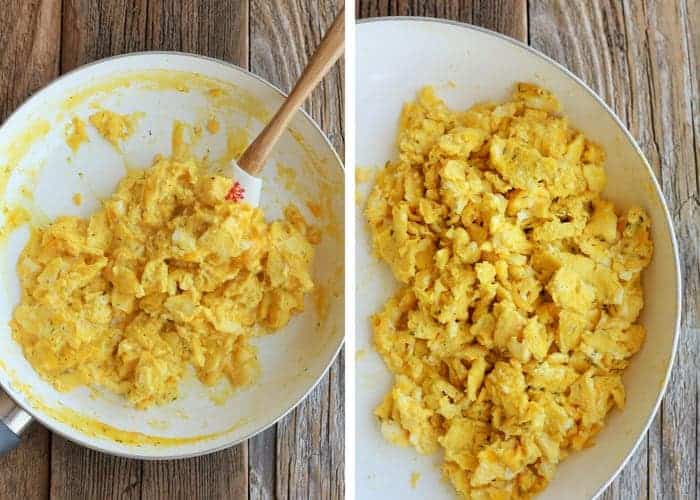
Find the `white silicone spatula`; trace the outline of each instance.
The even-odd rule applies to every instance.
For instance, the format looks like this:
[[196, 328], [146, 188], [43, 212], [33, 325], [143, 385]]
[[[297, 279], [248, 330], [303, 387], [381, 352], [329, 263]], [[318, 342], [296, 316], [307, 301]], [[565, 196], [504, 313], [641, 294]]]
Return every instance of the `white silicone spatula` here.
[[265, 165], [268, 157], [276, 143], [288, 125], [294, 114], [303, 103], [312, 91], [333, 66], [343, 52], [344, 44], [344, 7], [339, 13], [307, 65], [298, 81], [285, 101], [262, 131], [248, 147], [237, 162], [232, 161], [228, 175], [233, 178], [234, 183], [226, 198], [233, 201], [244, 200], [255, 207], [259, 205], [262, 182], [258, 175]]

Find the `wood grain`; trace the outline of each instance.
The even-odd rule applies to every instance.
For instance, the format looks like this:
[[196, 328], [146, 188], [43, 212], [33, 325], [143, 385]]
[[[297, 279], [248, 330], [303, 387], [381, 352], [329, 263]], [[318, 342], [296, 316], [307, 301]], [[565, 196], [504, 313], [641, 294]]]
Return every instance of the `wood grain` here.
[[[343, 500], [345, 496], [344, 482], [345, 464], [345, 421], [344, 417], [345, 391], [344, 375], [345, 371], [344, 358], [344, 350], [340, 351], [337, 361], [331, 366], [329, 373], [329, 420], [328, 427], [329, 465], [328, 469], [330, 486], [330, 500]], [[355, 439], [352, 435], [347, 439]]]
[[275, 498], [276, 484], [276, 464], [278, 459], [276, 451], [277, 437], [277, 425], [273, 425], [271, 428], [255, 436], [248, 441], [248, 454], [249, 500], [269, 500]]
[[699, 498], [700, 478], [697, 467], [700, 442], [698, 434], [698, 361], [700, 354], [700, 260], [698, 253], [700, 236], [700, 118], [698, 58], [700, 54], [700, 2], [693, 0], [656, 2], [643, 0], [573, 2], [565, 1], [496, 2], [482, 1], [423, 2], [399, 0], [359, 0], [356, 11], [360, 17], [391, 15], [417, 15], [446, 17], [486, 27], [523, 40], [565, 65], [584, 80], [614, 109], [639, 143], [662, 185], [665, 196], [671, 210], [683, 258], [684, 308], [682, 336], [669, 390], [646, 438], [620, 475], [603, 494], [604, 499], [658, 498], [663, 499]]
[[474, 0], [472, 4], [472, 23], [479, 26], [499, 32], [524, 42], [528, 42], [528, 4], [527, 0], [507, 0], [503, 1], [483, 0]]
[[191, 459], [169, 461], [143, 462], [143, 473], [141, 487], [141, 499], [177, 500], [230, 498], [231, 499], [245, 498], [248, 494], [248, 467], [247, 446], [243, 444], [213, 454]]
[[247, 69], [249, 56], [248, 37], [248, 16], [249, 8], [248, 1], [242, 0], [166, 0], [162, 1], [149, 1], [147, 17], [146, 50], [173, 50], [196, 53], [228, 61]]
[[405, 0], [359, 0], [356, 4], [356, 17], [361, 18], [392, 16], [414, 16], [431, 17], [447, 19], [469, 23], [472, 22], [472, 0], [448, 1], [443, 2], [437, 1]]
[[114, 0], [106, 2], [97, 2], [93, 0], [63, 0], [62, 32], [61, 43], [61, 72], [65, 73], [85, 63], [114, 55], [146, 49], [146, 20], [147, 0]]
[[277, 479], [276, 488], [277, 498], [299, 499], [316, 498], [329, 498], [330, 460], [328, 455], [327, 438], [328, 410], [328, 399], [323, 397], [329, 393], [329, 382], [327, 376], [295, 410], [278, 424], [277, 463]]
[[[275, 435], [276, 464], [258, 456], [249, 461], [251, 482], [255, 485], [249, 498], [311, 499], [344, 498], [344, 486], [343, 461], [343, 401], [338, 399], [344, 388], [341, 353], [329, 373], [303, 402], [277, 425]], [[342, 4], [338, 1], [301, 2], [289, 0], [251, 0], [250, 23], [251, 70], [288, 92], [298, 77]], [[343, 73], [341, 60], [312, 94], [304, 107], [321, 126], [339, 152], [343, 151]], [[272, 445], [272, 429], [252, 440], [251, 449], [264, 449]]]
[[[59, 74], [59, 62], [61, 10], [60, 0], [13, 0], [3, 3], [3, 14], [0, 18], [0, 111], [0, 121], [4, 121], [17, 106], [34, 92], [47, 84]], [[46, 429], [35, 423], [26, 432], [19, 447], [7, 455], [0, 457], [0, 499], [19, 498], [30, 500], [48, 497], [49, 488], [51, 437]]]
[[142, 469], [140, 461], [115, 457], [81, 447], [53, 433], [52, 438], [51, 463], [51, 478], [50, 497], [57, 499], [71, 499], [75, 498], [88, 499], [98, 498], [139, 499], [141, 495], [141, 485]]
[[3, 4], [3, 14], [0, 18], [0, 46], [2, 50], [0, 54], [0, 120], [4, 120], [14, 109], [30, 95], [48, 83], [58, 75], [59, 66], [60, 28], [60, 0], [12, 0]]
[[47, 498], [49, 493], [50, 463], [50, 453], [51, 433], [35, 421], [22, 436], [20, 445], [8, 454], [0, 457], [0, 470], [3, 474], [0, 478], [0, 499], [15, 499], [31, 500]]
[[400, 0], [358, 0], [356, 8], [357, 18], [364, 18], [386, 16], [419, 16], [446, 19], [472, 24], [503, 33], [518, 40], [526, 42], [528, 29], [527, 0], [466, 0], [444, 1]]
[[244, 67], [248, 67], [248, 3], [244, 1], [217, 0], [201, 2], [195, 0], [181, 1], [113, 0], [105, 2], [94, 0], [64, 0], [63, 11], [63, 34], [61, 48], [61, 67], [62, 73], [90, 61], [127, 52], [147, 50], [171, 50], [197, 53], [229, 61]]

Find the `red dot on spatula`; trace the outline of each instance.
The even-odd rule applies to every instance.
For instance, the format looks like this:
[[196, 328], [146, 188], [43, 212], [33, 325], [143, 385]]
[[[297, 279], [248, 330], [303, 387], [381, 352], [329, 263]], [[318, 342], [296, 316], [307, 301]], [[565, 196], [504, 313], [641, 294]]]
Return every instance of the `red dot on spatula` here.
[[226, 200], [236, 202], [243, 199], [245, 194], [245, 190], [237, 180], [232, 186], [228, 192], [225, 198]]

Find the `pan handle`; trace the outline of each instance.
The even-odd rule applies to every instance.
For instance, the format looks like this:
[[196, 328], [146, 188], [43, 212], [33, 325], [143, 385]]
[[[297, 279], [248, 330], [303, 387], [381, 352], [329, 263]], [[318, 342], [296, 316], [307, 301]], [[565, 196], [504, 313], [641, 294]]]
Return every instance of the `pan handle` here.
[[11, 399], [7, 394], [0, 390], [0, 455], [7, 453], [18, 445], [20, 441], [20, 435], [25, 428], [31, 423], [32, 419], [31, 415], [24, 410]]

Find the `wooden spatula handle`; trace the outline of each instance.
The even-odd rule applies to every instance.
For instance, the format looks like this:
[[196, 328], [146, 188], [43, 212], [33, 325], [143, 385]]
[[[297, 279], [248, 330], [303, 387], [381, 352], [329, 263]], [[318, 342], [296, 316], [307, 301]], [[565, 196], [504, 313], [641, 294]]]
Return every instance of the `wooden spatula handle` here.
[[289, 123], [294, 114], [307, 98], [312, 91], [328, 72], [342, 54], [344, 46], [344, 7], [339, 13], [286, 100], [263, 130], [248, 147], [238, 161], [239, 166], [250, 174], [255, 175], [262, 169], [273, 147]]

